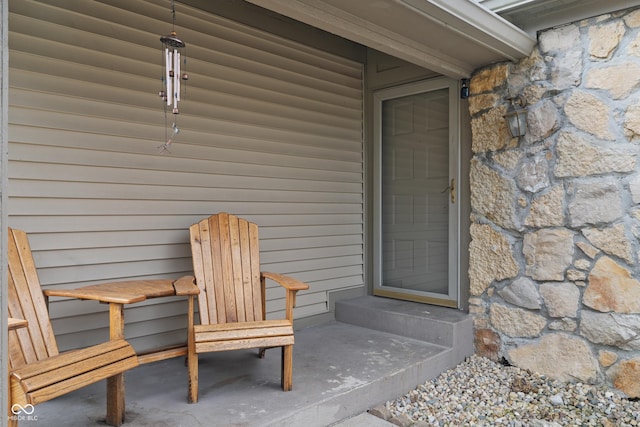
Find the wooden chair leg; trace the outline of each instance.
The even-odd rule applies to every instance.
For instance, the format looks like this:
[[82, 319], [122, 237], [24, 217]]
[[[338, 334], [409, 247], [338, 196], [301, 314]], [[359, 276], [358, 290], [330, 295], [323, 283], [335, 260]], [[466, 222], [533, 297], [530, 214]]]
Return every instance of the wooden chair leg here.
[[[20, 408], [32, 406], [27, 403], [27, 396], [20, 391], [15, 390], [18, 388], [22, 388], [10, 376], [8, 384], [9, 390], [8, 405], [7, 424], [6, 422], [7, 427], [18, 427], [20, 416], [24, 419], [24, 415], [28, 413]], [[17, 396], [15, 395], [11, 395], [12, 391], [16, 391]], [[13, 410], [15, 404], [15, 412]], [[0, 425], [4, 425], [1, 421]]]
[[198, 355], [195, 353], [190, 353], [187, 358], [188, 360], [189, 380], [189, 384], [188, 403], [198, 403]]
[[[107, 408], [106, 423], [112, 426], [119, 427], [125, 422], [125, 378], [122, 372], [111, 377], [107, 378]], [[110, 340], [124, 339], [124, 313], [123, 304], [113, 303], [109, 305], [110, 321]]]
[[8, 412], [7, 419], [8, 419], [7, 423], [7, 427], [18, 427], [18, 417], [13, 414], [11, 410], [12, 404], [11, 398], [10, 400], [9, 398], [8, 407]]
[[266, 351], [266, 347], [260, 347], [258, 351], [258, 356], [261, 360], [262, 359], [265, 357]]
[[[8, 383], [8, 406], [7, 427], [18, 427], [19, 422], [18, 414], [14, 414], [12, 408], [15, 403], [20, 403], [22, 407], [26, 405], [26, 397], [22, 393], [18, 392], [19, 396], [14, 395], [13, 392], [21, 387], [16, 383], [15, 379], [9, 374]], [[0, 426], [4, 424], [0, 422]]]
[[287, 345], [282, 347], [282, 381], [282, 387], [285, 392], [292, 390], [292, 367], [293, 345]]
[[187, 364], [189, 373], [188, 396], [188, 403], [198, 403], [198, 355], [196, 351], [194, 323], [194, 296], [190, 295], [188, 299], [188, 337]]
[[121, 426], [125, 420], [125, 385], [124, 374], [120, 373], [108, 378], [107, 379], [107, 407], [106, 424], [117, 427]]

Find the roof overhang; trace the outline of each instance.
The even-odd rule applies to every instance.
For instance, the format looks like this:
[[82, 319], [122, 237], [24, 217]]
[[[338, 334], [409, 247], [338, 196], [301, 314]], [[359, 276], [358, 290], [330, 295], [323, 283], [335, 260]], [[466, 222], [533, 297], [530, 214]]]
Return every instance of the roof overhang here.
[[509, 60], [515, 61], [530, 54], [535, 44], [535, 39], [488, 9], [470, 0], [251, 0], [245, 0], [256, 5], [412, 63], [453, 78], [466, 78], [477, 68], [491, 63]]
[[639, 6], [638, 0], [512, 0], [476, 0], [481, 4], [514, 24], [528, 33], [534, 35], [538, 31], [600, 15]]

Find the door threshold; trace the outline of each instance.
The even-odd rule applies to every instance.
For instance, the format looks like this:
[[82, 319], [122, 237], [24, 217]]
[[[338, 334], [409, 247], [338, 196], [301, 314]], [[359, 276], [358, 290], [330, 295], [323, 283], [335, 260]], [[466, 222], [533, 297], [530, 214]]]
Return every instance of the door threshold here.
[[378, 289], [374, 289], [373, 293], [375, 296], [379, 296], [415, 302], [429, 304], [438, 305], [451, 308], [457, 308], [458, 306], [456, 301], [446, 299], [406, 293], [395, 291], [391, 291]]

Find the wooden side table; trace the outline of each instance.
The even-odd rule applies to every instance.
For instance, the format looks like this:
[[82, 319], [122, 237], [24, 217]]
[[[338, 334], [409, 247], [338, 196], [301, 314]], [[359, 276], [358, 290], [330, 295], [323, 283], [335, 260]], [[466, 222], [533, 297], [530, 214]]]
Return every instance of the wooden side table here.
[[[74, 289], [57, 289], [45, 290], [44, 294], [48, 297], [55, 296], [98, 301], [109, 304], [110, 320], [110, 340], [124, 339], [124, 305], [140, 302], [152, 298], [175, 296], [189, 296], [197, 295], [199, 291], [193, 276], [186, 276], [176, 280], [166, 279], [113, 282], [87, 286]], [[107, 422], [112, 423], [117, 420], [119, 414], [124, 414], [125, 398], [124, 373], [107, 378]], [[138, 364], [143, 364], [180, 356], [187, 355], [187, 346], [149, 352], [138, 356]]]

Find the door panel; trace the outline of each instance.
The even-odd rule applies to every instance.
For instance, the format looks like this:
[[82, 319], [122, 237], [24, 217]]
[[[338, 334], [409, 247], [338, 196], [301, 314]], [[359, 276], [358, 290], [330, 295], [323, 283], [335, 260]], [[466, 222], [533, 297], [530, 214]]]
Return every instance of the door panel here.
[[452, 150], [452, 144], [457, 148], [455, 122], [456, 111], [452, 106], [452, 88], [448, 85], [427, 85], [421, 84], [386, 90], [376, 94], [377, 140], [377, 206], [376, 227], [379, 232], [376, 238], [380, 264], [373, 293], [415, 300], [431, 299], [435, 302], [450, 306], [457, 304], [457, 264], [457, 244], [457, 219], [455, 207], [451, 200], [450, 183], [457, 178], [456, 150]]

